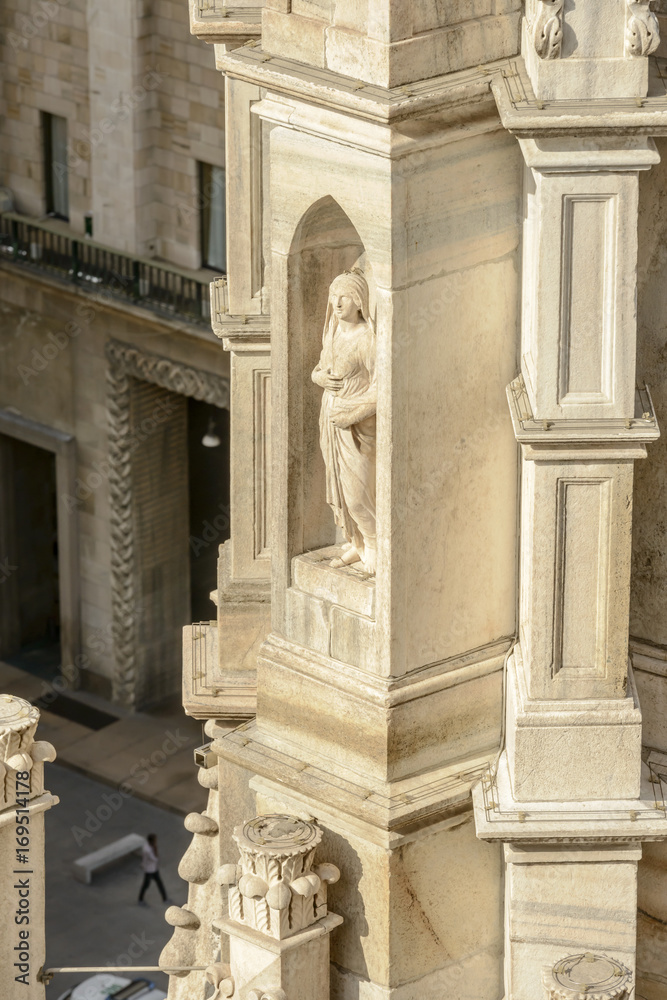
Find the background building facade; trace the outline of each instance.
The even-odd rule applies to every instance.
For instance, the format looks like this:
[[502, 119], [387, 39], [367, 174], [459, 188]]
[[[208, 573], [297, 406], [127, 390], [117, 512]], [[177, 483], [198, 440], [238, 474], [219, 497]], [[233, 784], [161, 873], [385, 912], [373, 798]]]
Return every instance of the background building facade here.
[[1, 655], [47, 666], [60, 660], [78, 685], [127, 705], [144, 706], [180, 689], [180, 627], [215, 614], [208, 595], [215, 587], [217, 546], [228, 535], [228, 362], [209, 328], [208, 281], [225, 270], [225, 191], [224, 102], [211, 51], [188, 36], [186, 12], [180, 4], [130, 2], [124, 5], [56, 1], [3, 5], [2, 180], [2, 379], [0, 402], [3, 498], [0, 532], [6, 571], [0, 644]]

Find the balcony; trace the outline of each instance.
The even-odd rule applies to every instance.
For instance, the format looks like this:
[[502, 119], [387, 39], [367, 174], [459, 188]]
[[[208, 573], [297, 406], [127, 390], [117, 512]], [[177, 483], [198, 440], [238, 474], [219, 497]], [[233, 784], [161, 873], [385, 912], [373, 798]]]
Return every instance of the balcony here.
[[155, 260], [132, 256], [71, 234], [62, 223], [38, 221], [9, 211], [0, 215], [0, 260], [10, 261], [35, 272], [63, 280], [91, 293], [101, 293], [168, 318], [185, 320], [196, 325], [210, 327], [209, 284], [212, 276], [198, 275]]

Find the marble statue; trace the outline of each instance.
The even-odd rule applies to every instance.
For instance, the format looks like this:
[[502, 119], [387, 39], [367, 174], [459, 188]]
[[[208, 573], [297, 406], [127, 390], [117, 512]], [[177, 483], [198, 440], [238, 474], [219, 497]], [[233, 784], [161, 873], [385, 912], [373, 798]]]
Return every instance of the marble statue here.
[[313, 381], [324, 389], [320, 415], [320, 442], [326, 468], [326, 498], [333, 511], [335, 522], [342, 530], [347, 540], [341, 557], [332, 560], [331, 566], [339, 567], [360, 561], [364, 571], [372, 576], [376, 568], [376, 411], [377, 399], [375, 369], [376, 353], [375, 327], [369, 314], [369, 291], [365, 276], [354, 268], [336, 277], [330, 286], [320, 360], [312, 374]]

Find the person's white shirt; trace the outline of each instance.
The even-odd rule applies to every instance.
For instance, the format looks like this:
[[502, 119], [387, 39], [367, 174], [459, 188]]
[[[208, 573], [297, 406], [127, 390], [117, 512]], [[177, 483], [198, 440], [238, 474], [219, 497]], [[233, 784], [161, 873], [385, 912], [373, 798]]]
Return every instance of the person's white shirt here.
[[158, 871], [158, 858], [152, 846], [146, 841], [142, 849], [142, 855], [141, 862], [143, 871], [148, 874], [154, 873]]

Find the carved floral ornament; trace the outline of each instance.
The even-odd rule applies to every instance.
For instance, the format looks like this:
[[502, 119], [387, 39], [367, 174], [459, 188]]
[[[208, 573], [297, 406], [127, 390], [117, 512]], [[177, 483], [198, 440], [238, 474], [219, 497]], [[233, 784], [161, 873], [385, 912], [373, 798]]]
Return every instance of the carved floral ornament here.
[[627, 56], [648, 56], [655, 52], [660, 43], [659, 24], [657, 17], [650, 9], [649, 0], [628, 0], [627, 4], [628, 12], [625, 41], [625, 51]]
[[532, 36], [536, 52], [543, 59], [552, 60], [560, 57], [563, 33], [562, 20], [562, 15], [564, 0], [538, 0], [538, 7], [532, 30]]
[[[654, 53], [660, 44], [658, 17], [650, 10], [650, 0], [627, 0], [627, 19], [625, 37], [625, 54], [629, 57], [646, 57]], [[532, 37], [536, 52], [541, 59], [550, 60], [560, 58], [563, 35], [563, 14], [564, 0], [537, 0], [537, 11], [531, 29]]]
[[628, 1000], [632, 991], [632, 973], [617, 960], [589, 952], [566, 957], [555, 964], [551, 970], [545, 973], [544, 979], [547, 997], [551, 1000]]

